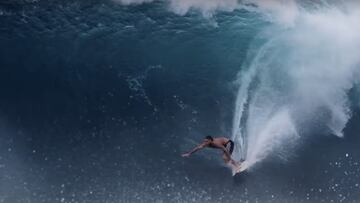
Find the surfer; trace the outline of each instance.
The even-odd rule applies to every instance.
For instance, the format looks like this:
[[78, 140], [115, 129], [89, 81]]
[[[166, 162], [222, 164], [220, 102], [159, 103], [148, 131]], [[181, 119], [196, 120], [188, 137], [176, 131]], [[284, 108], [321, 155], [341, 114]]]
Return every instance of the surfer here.
[[220, 149], [223, 151], [223, 158], [226, 164], [228, 164], [233, 167], [238, 168], [240, 167], [240, 164], [233, 160], [231, 157], [234, 147], [234, 142], [231, 140], [227, 138], [223, 137], [218, 137], [214, 138], [211, 136], [206, 136], [201, 144], [200, 144], [193, 149], [189, 152], [182, 154], [182, 157], [189, 157], [189, 156], [197, 151], [206, 147]]

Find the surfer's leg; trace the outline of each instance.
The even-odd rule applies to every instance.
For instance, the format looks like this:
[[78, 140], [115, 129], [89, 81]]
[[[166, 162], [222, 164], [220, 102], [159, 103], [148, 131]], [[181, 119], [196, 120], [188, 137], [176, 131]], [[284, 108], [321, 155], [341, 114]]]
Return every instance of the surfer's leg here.
[[[228, 151], [230, 155], [232, 154], [234, 147], [234, 142], [232, 140], [228, 140], [230, 141], [225, 145], [225, 147]], [[230, 158], [232, 157], [227, 157], [225, 153], [223, 154], [223, 158], [225, 162], [226, 163], [230, 162], [232, 165], [236, 166], [238, 165], [235, 161]]]
[[226, 156], [225, 152], [223, 155], [223, 159], [225, 163], [231, 167], [231, 168], [236, 169], [240, 167], [240, 164], [233, 160], [234, 159], [230, 159]]
[[225, 163], [228, 163], [230, 161], [228, 157], [227, 157], [225, 153], [223, 153], [223, 156], [222, 156]]

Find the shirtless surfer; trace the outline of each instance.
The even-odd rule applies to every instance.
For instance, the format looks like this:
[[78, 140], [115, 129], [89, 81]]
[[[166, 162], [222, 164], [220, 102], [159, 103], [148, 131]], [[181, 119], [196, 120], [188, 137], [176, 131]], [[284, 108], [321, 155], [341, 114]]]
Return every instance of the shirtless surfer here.
[[189, 157], [189, 156], [197, 151], [206, 147], [213, 148], [221, 149], [223, 152], [223, 158], [226, 164], [228, 164], [234, 169], [238, 169], [240, 168], [240, 164], [233, 160], [231, 157], [234, 147], [234, 142], [231, 140], [227, 138], [223, 137], [218, 137], [214, 138], [210, 136], [206, 136], [201, 144], [200, 144], [194, 148], [194, 149], [189, 152], [182, 154], [182, 157]]

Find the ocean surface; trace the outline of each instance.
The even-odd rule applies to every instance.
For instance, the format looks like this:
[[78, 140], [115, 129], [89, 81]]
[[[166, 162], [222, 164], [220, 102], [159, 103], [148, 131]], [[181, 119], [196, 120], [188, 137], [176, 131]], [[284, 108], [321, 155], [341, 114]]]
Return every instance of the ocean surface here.
[[[71, 1], [49, 0], [0, 0], [0, 202], [202, 202], [360, 202], [360, 33], [360, 5], [357, 1], [205, 0], [165, 0], [161, 1], [141, 0], [75, 0]], [[222, 161], [220, 151], [205, 149], [188, 158], [182, 158], [181, 154], [193, 148], [207, 135], [224, 136], [235, 141], [234, 160], [244, 159], [249, 167], [247, 171], [234, 177]]]

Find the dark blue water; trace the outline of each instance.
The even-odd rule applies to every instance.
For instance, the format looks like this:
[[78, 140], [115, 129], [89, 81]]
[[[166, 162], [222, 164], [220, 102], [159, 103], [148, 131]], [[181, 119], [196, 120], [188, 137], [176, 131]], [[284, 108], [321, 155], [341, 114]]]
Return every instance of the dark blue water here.
[[108, 1], [1, 1], [0, 9], [0, 202], [266, 202], [358, 202], [360, 198], [359, 155], [359, 121], [357, 91], [354, 87], [349, 92], [352, 115], [344, 130], [345, 138], [339, 138], [325, 131], [315, 132], [321, 135], [302, 140], [291, 153], [290, 159], [282, 161], [270, 155], [250, 171], [232, 178], [230, 171], [221, 162], [219, 154], [210, 150], [206, 150], [185, 160], [179, 155], [199, 142], [205, 134], [231, 136], [235, 102], [237, 95], [237, 75], [254, 49], [249, 48], [262, 43], [256, 36], [272, 24], [257, 13], [242, 8], [231, 12], [218, 12], [209, 18], [196, 11], [191, 11], [184, 15], [179, 15], [168, 9], [168, 4], [161, 2], [126, 6]]

